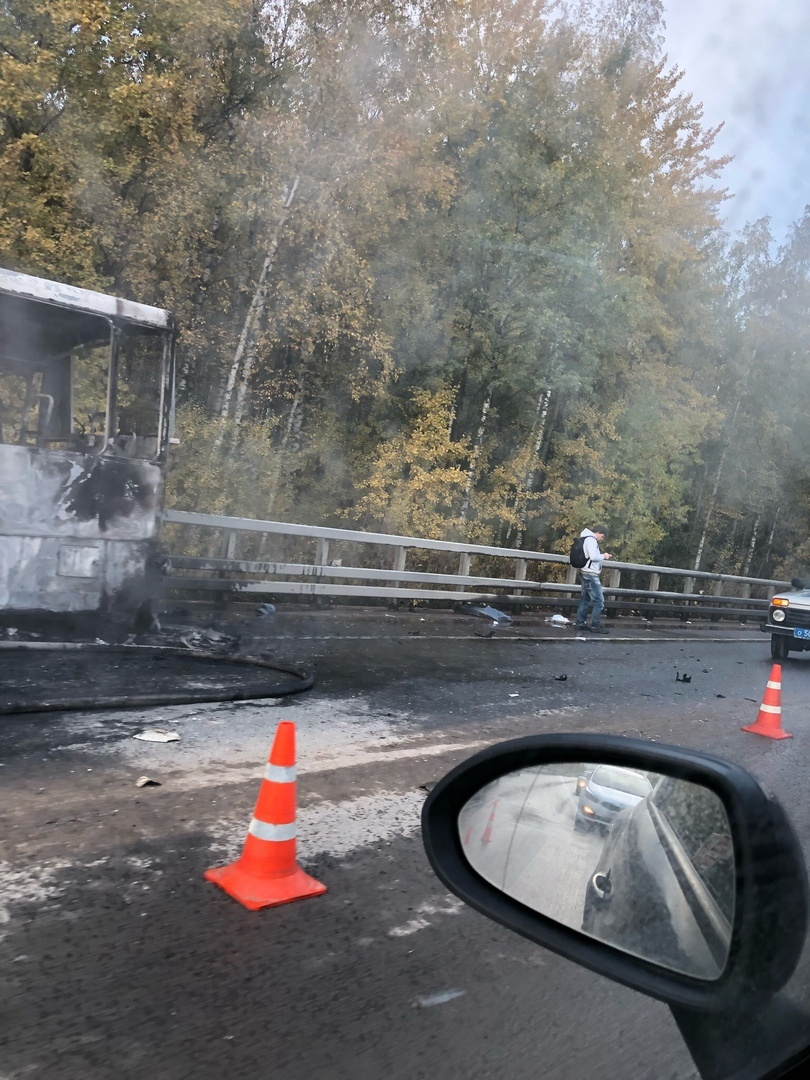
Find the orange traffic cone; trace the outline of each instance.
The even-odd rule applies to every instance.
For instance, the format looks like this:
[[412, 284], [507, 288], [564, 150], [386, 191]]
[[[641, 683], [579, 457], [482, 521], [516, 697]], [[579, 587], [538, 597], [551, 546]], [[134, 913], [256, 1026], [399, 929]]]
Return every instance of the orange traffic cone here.
[[496, 798], [493, 803], [489, 818], [483, 834], [480, 841], [482, 844], [491, 842], [492, 838], [492, 828], [495, 818], [495, 812], [497, 807], [498, 801]]
[[792, 735], [784, 731], [781, 726], [781, 666], [775, 663], [772, 668], [756, 721], [752, 725], [744, 726], [742, 730], [758, 734], [773, 739], [783, 739], [792, 737]]
[[207, 869], [203, 878], [218, 885], [249, 910], [288, 903], [298, 899], [323, 894], [327, 887], [308, 875], [296, 864], [296, 813], [295, 724], [290, 721], [282, 721], [278, 726], [241, 857], [229, 866]]

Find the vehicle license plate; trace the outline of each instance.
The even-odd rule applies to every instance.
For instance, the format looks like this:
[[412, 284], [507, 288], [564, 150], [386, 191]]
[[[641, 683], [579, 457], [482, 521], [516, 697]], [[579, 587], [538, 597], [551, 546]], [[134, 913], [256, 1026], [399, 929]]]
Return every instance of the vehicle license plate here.
[[795, 638], [810, 639], [810, 629], [797, 628], [793, 630], [793, 635]]

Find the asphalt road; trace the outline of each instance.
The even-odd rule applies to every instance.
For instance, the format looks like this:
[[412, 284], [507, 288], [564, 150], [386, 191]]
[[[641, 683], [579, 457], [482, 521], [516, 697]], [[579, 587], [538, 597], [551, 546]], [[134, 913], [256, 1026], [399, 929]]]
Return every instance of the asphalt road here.
[[[745, 629], [715, 642], [708, 626], [675, 641], [663, 630], [575, 640], [573, 633], [477, 638], [426, 616], [339, 623], [285, 620], [253, 628], [283, 661], [314, 666], [317, 687], [296, 699], [123, 711], [34, 714], [0, 719], [0, 1080], [263, 1080], [270, 1076], [293, 1080], [450, 1080], [559, 1080], [594, 1075], [622, 1080], [686, 1080], [697, 1075], [666, 1008], [540, 949], [470, 910], [443, 889], [427, 865], [417, 828], [426, 784], [481, 746], [518, 735], [555, 731], [615, 733], [709, 750], [744, 765], [785, 804], [810, 858], [810, 801], [806, 798], [810, 711], [810, 656], [783, 663], [783, 724], [795, 737], [778, 743], [739, 731], [756, 716], [771, 666], [766, 636]], [[276, 724], [282, 718], [297, 722], [299, 861], [329, 889], [323, 897], [250, 913], [202, 877], [203, 871], [239, 855]], [[810, 956], [807, 951], [787, 990], [810, 1007]], [[175, 730], [181, 740], [161, 745], [131, 738], [148, 726]], [[141, 774], [160, 781], [160, 786], [136, 787]]]

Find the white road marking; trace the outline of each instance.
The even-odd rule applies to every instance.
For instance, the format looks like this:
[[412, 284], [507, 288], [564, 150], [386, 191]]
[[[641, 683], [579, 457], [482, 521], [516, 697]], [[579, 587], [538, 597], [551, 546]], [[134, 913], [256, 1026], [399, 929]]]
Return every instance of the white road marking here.
[[461, 989], [449, 989], [427, 996], [418, 998], [416, 1002], [416, 1007], [425, 1008], [446, 1003], [466, 994], [466, 991]]
[[448, 893], [441, 904], [426, 902], [417, 906], [415, 910], [420, 917], [412, 919], [403, 925], [394, 927], [387, 932], [390, 937], [404, 937], [433, 925], [430, 919], [423, 917], [427, 915], [459, 915], [464, 908], [464, 902]]
[[[298, 810], [298, 859], [305, 864], [322, 855], [342, 857], [353, 851], [381, 842], [390, 842], [396, 838], [415, 835], [419, 831], [421, 810], [425, 796], [423, 792], [408, 792], [403, 794], [383, 792], [340, 802], [325, 801]], [[209, 830], [215, 847], [233, 857], [237, 857], [246, 834], [246, 823], [227, 819], [214, 824]]]

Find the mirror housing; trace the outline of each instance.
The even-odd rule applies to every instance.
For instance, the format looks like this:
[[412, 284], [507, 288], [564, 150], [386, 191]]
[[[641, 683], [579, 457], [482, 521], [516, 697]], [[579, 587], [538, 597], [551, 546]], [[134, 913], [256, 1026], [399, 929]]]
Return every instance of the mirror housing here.
[[[441, 881], [470, 906], [521, 935], [600, 974], [679, 1008], [724, 1012], [752, 1006], [775, 994], [793, 973], [803, 946], [808, 920], [808, 883], [801, 849], [784, 811], [745, 770], [720, 758], [699, 752], [615, 736], [577, 735], [541, 735], [502, 743], [476, 754], [450, 772], [430, 792], [422, 812], [423, 839], [430, 863]], [[727, 812], [732, 834], [736, 873], [735, 909], [728, 961], [719, 979], [708, 981], [677, 972], [622, 951], [541, 914], [505, 894], [476, 872], [465, 856], [457, 824], [462, 807], [482, 788], [507, 774], [523, 769], [574, 761], [595, 761], [673, 776], [709, 788], [720, 798]]]

